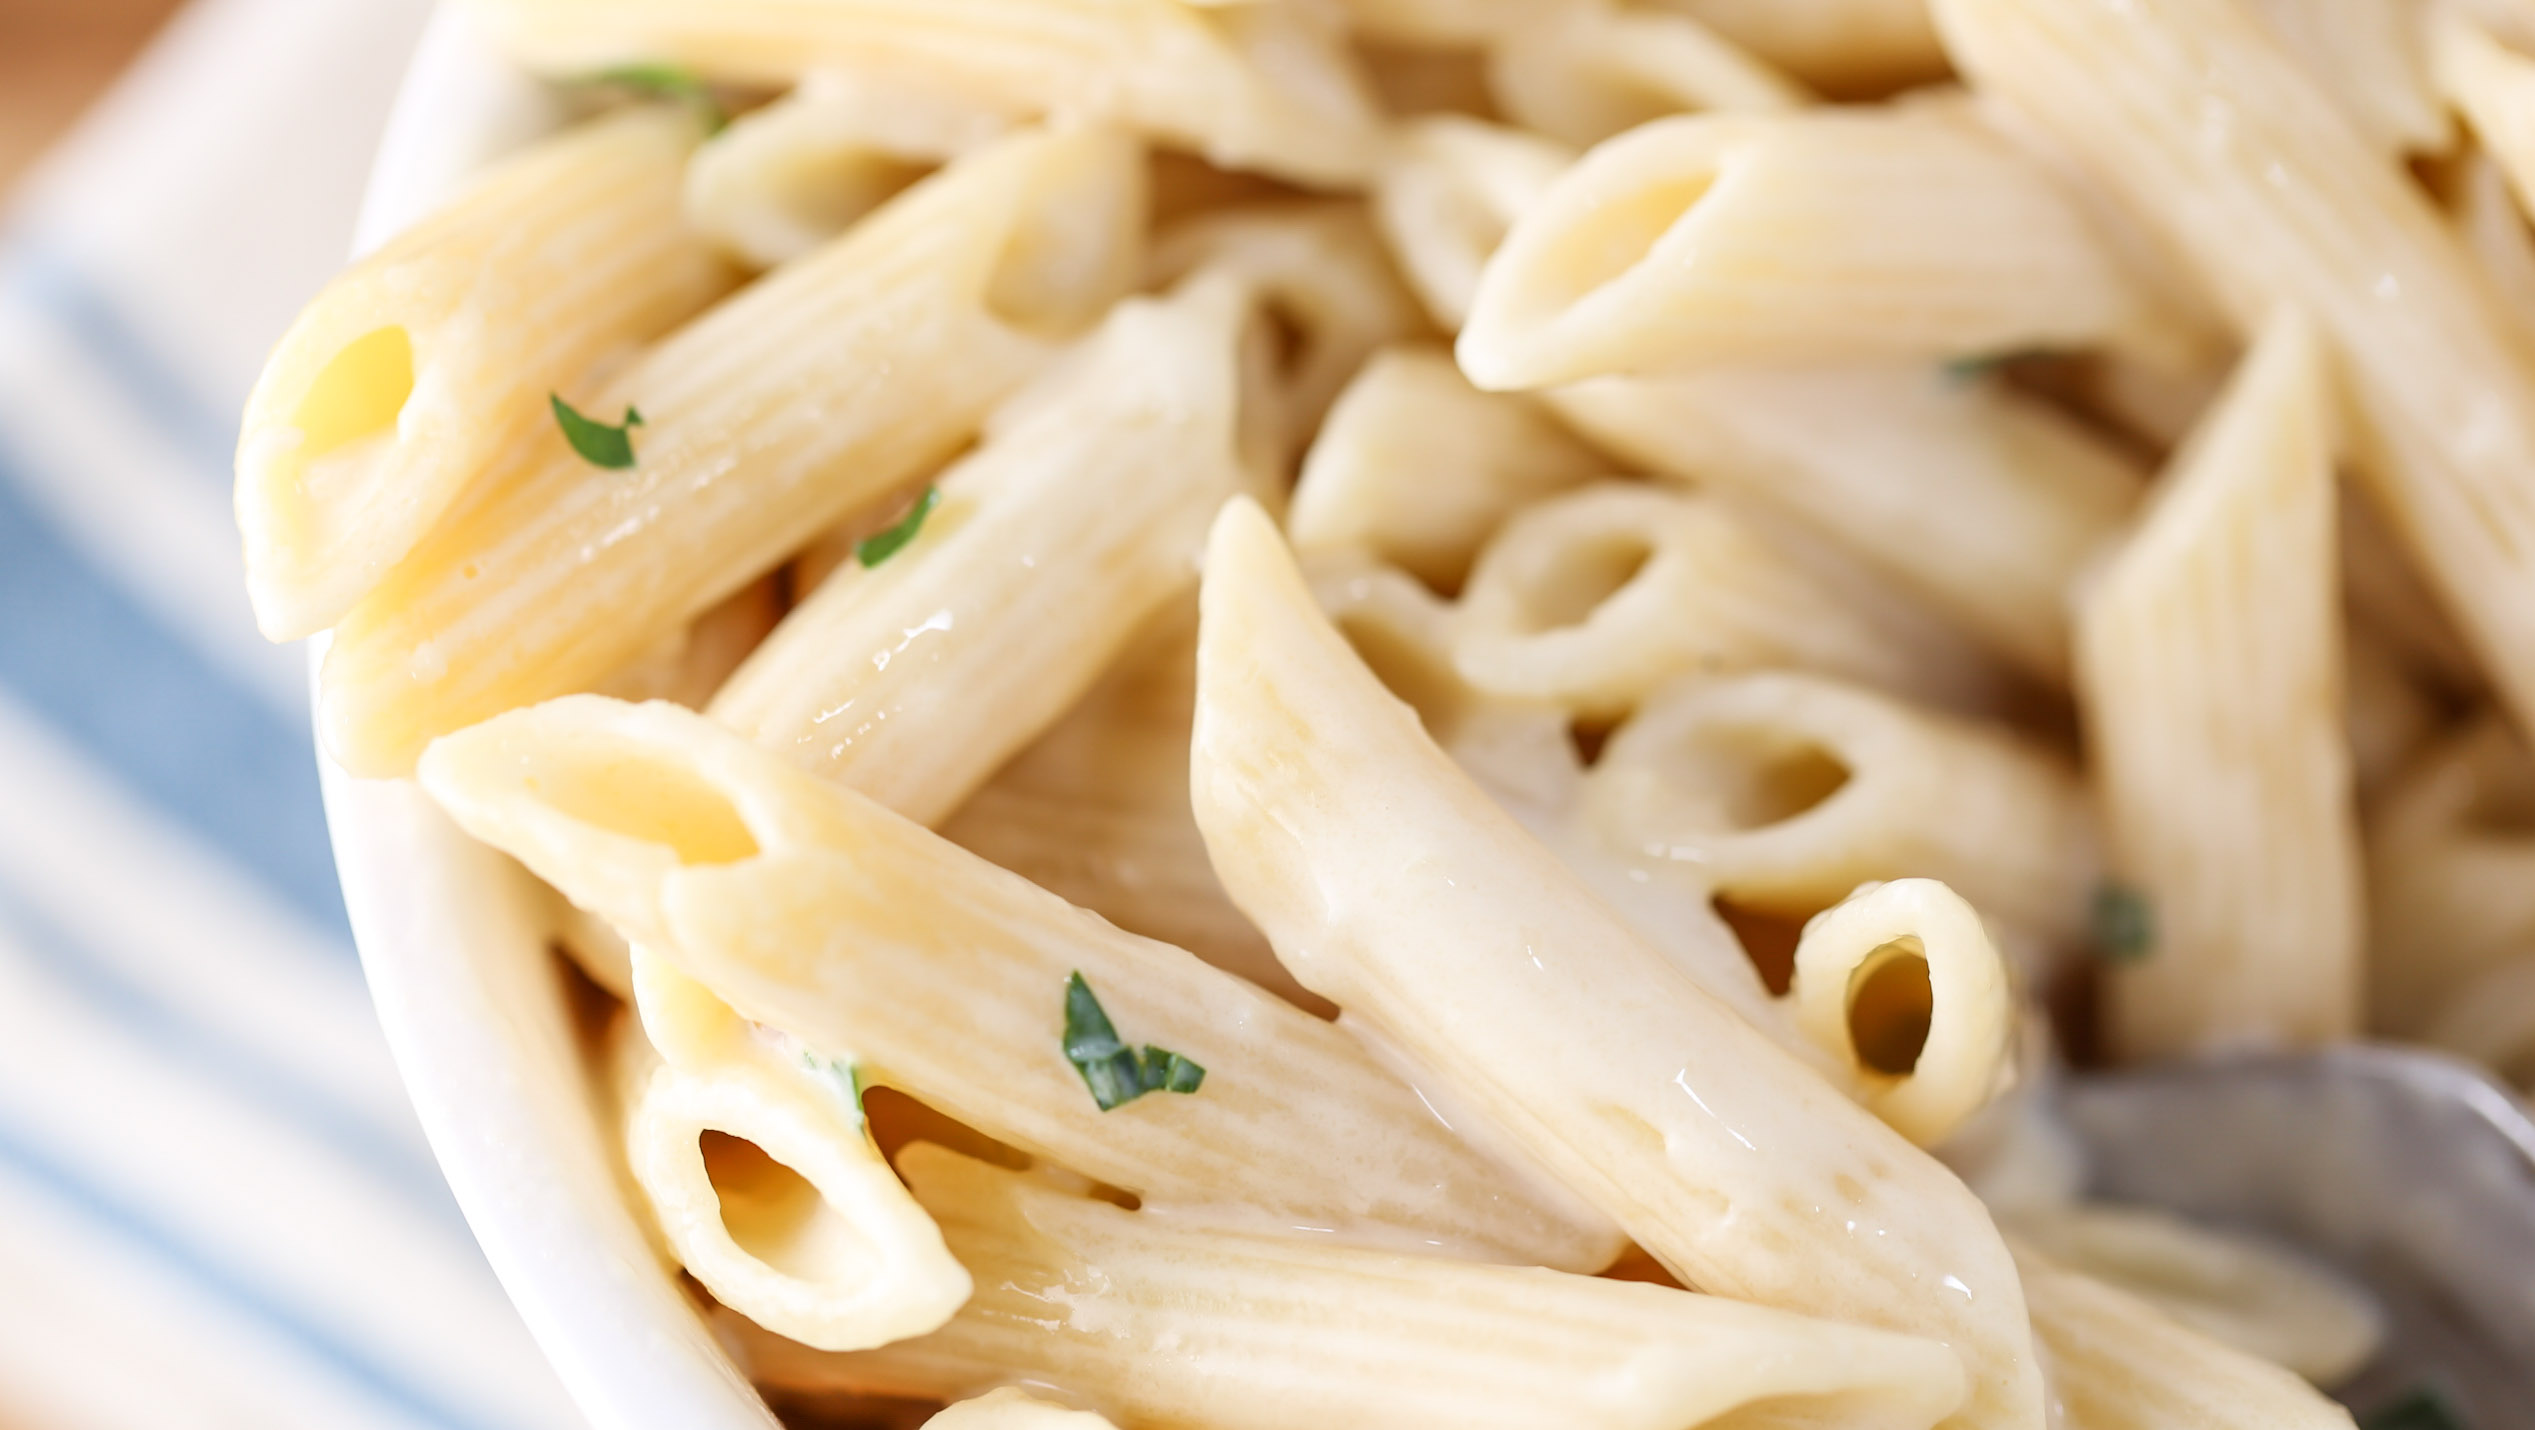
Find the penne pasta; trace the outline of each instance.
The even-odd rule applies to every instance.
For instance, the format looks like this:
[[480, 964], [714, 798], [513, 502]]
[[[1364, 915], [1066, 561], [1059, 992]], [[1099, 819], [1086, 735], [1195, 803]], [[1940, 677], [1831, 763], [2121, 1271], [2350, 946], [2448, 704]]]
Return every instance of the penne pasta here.
[[1981, 1207], [1953, 1177], [1768, 1041], [1620, 924], [1451, 764], [1322, 619], [1263, 513], [1238, 501], [1218, 520], [1204, 575], [1192, 796], [1219, 873], [1292, 970], [1497, 1122], [1558, 1179], [1608, 1212], [1678, 1279], [1723, 1296], [1942, 1339], [1962, 1358], [1971, 1392], [1945, 1425], [2040, 1425], [2043, 1395], [2013, 1267]]
[[2521, 339], [2535, 340], [2535, 238], [2506, 178], [2490, 154], [2478, 150], [2465, 159], [2452, 219], [2458, 236], [2496, 292]]
[[1421, 327], [1414, 298], [1403, 287], [1360, 209], [1349, 203], [1254, 205], [1199, 214], [1174, 225], [1156, 238], [1148, 278], [1166, 284], [1200, 271], [1217, 268], [1250, 283], [1257, 314], [1245, 339], [1242, 374], [1242, 451], [1253, 472], [1256, 497], [1282, 497], [1300, 456], [1332, 403], [1366, 358], [1380, 346], [1412, 334]]
[[832, 1350], [862, 1349], [936, 1330], [969, 1298], [973, 1282], [867, 1137], [851, 1063], [772, 1047], [701, 986], [638, 950], [633, 961], [639, 1022], [620, 1025], [614, 1057], [628, 1164], [677, 1260], [722, 1302], [767, 1328], [809, 1346]]
[[[821, 780], [673, 705], [628, 706], [583, 695], [512, 713], [438, 742], [422, 766], [422, 784], [470, 833], [506, 851], [753, 1021], [785, 1033], [824, 1059], [851, 1058], [865, 1084], [895, 1088], [993, 1138], [1164, 1206], [1208, 1217], [1317, 1228], [1324, 1235], [1440, 1248], [1451, 1254], [1594, 1270], [1616, 1256], [1617, 1239], [1600, 1216], [1452, 1131], [1409, 1084], [1377, 1065], [1344, 1033], [1172, 948], [1122, 932], [841, 787]], [[1102, 1018], [1199, 1069], [1195, 1086], [1110, 1105], [1069, 1057], [1069, 980], [1081, 981]]]
[[761, 578], [706, 611], [648, 651], [596, 684], [595, 692], [631, 702], [664, 699], [696, 709], [704, 709], [718, 690], [784, 616], [784, 600], [777, 579]]
[[1817, 1043], [1840, 1053], [1861, 1088], [1861, 1103], [1919, 1146], [1935, 1146], [1993, 1098], [2011, 1077], [2012, 1002], [2005, 967], [1974, 909], [1938, 880], [1914, 878], [1866, 885], [1808, 922], [1795, 952], [1791, 991], [1800, 1025]]
[[978, 449], [941, 475], [914, 538], [879, 564], [849, 563], [807, 596], [724, 686], [708, 713], [753, 740], [922, 824], [937, 825], [1084, 692], [1150, 615], [1190, 583], [1212, 514], [1244, 481], [1235, 448], [1236, 340], [1249, 307], [1242, 283], [1220, 272], [1191, 281], [1173, 299], [1123, 302], [1078, 354], [1016, 395], [988, 419]]
[[2437, 735], [2447, 715], [2436, 696], [2399, 657], [2386, 639], [2355, 619], [2350, 622], [2344, 649], [2345, 729], [2351, 753], [2352, 782], [2364, 806], [2390, 786]]
[[601, 389], [594, 411], [643, 410], [630, 471], [598, 470], [551, 431], [541, 434], [339, 627], [323, 668], [317, 720], [328, 747], [346, 768], [369, 776], [403, 772], [429, 739], [500, 711], [588, 685], [771, 567], [804, 535], [888, 494], [969, 438], [988, 408], [1044, 365], [1060, 340], [1087, 324], [1133, 276], [1141, 218], [1142, 167], [1131, 143], [1094, 129], [1027, 133], [957, 163], [893, 201], [820, 253], [775, 273], [653, 348]]
[[792, 92], [740, 116], [696, 153], [686, 172], [684, 203], [689, 222], [739, 259], [762, 269], [802, 256], [835, 237], [864, 215], [942, 162], [993, 140], [1012, 126], [1016, 117], [1006, 109], [854, 72], [818, 70], [804, 74]]
[[2520, 718], [2535, 715], [2535, 488], [2522, 479], [2535, 462], [2535, 373], [2526, 350], [2454, 238], [2405, 175], [2385, 162], [2263, 28], [2231, 0], [2140, 0], [2118, 11], [2083, 0], [1935, 0], [1951, 51], [1976, 84], [2026, 112], [2186, 255], [2239, 330], [2251, 331], [2286, 303], [2307, 311], [2340, 363], [2360, 470]]
[[2221, 1344], [2292, 1371], [2318, 1386], [2340, 1385], [2367, 1363], [2385, 1337], [2384, 1315], [2372, 1300], [2337, 1274], [2259, 1240], [2197, 1228], [2172, 1214], [2147, 1209], [2094, 1204], [2018, 1214], [2010, 1223], [2019, 1244], [2045, 1254], [2062, 1267], [2110, 1284]]
[[2129, 456], [2057, 411], [1987, 380], [1954, 376], [1917, 365], [1866, 364], [1835, 367], [1718, 370], [1651, 379], [1600, 379], [1547, 393], [1551, 408], [1594, 443], [1641, 470], [1722, 490], [1781, 512], [1845, 546], [2030, 675], [2057, 685], [2067, 678], [2066, 597], [2079, 569], [2118, 533], [2142, 486], [2142, 472]]
[[1445, 47], [1475, 47], [1516, 25], [1540, 8], [1568, 4], [1574, 0], [1339, 0], [1351, 28], [1366, 41], [1395, 45]]
[[2254, 0], [2250, 7], [2319, 86], [2332, 96], [2350, 123], [2387, 157], [2444, 151], [2452, 138], [2452, 127], [2440, 102], [2422, 40], [2424, 7], [2404, 0], [2337, 0], [2320, 6], [2299, 0]]
[[[1740, 907], [1807, 918], [1865, 883], [1919, 876], [1945, 881], [1988, 917], [2057, 951], [2072, 946], [2083, 932], [2097, 867], [2091, 809], [2078, 774], [2065, 760], [1999, 729], [1967, 723], [1815, 675], [1769, 672], [1684, 683], [1658, 695], [1615, 732], [1585, 780], [1585, 807], [1599, 834], [1613, 846], [1694, 872]], [[2044, 983], [2047, 965], [2024, 968], [2028, 980]]]
[[600, 360], [660, 335], [727, 291], [735, 277], [678, 211], [681, 169], [700, 136], [691, 117], [651, 107], [592, 121], [533, 147], [483, 174], [453, 203], [336, 277], [278, 341], [245, 407], [237, 457], [236, 507], [256, 621], [269, 639], [292, 640], [330, 626], [385, 577], [504, 453], [548, 422], [548, 392], [578, 384]]
[[2109, 1037], [2126, 1056], [2165, 1056], [2239, 1046], [2308, 1045], [2354, 1034], [2362, 1018], [2362, 878], [2342, 706], [2329, 419], [2319, 339], [2303, 317], [2285, 312], [2265, 332], [2214, 411], [2172, 465], [2141, 524], [2081, 599], [2077, 620], [2077, 687], [2105, 817], [2111, 868], [2148, 925], [2108, 953], [2117, 960], [2106, 987]]
[[1965, 358], [2025, 347], [2087, 345], [2151, 322], [2146, 303], [2046, 172], [1979, 126], [1934, 110], [1683, 116], [1647, 124], [1597, 148], [1556, 180], [1518, 217], [1485, 267], [1455, 352], [1480, 388], [1533, 388], [1599, 376], [1659, 373], [1702, 364]]
[[1226, 897], [1206, 856], [1188, 801], [1188, 741], [1194, 708], [1194, 591], [1170, 604], [1080, 703], [1000, 771], [940, 828], [951, 841], [1130, 931], [1177, 946], [1311, 1011], [1327, 1015], [1335, 1010], [1293, 981], [1256, 930]]
[[1803, 87], [1745, 53], [1689, 16], [1660, 8], [1635, 8], [1610, 0], [1552, 6], [1496, 35], [1488, 49], [1487, 84], [1498, 109], [1519, 124], [1570, 144], [1591, 145], [1648, 121], [1686, 111], [1774, 112], [1799, 108], [1811, 100]]
[[1243, 4], [1209, 10], [1169, 0], [781, 0], [469, 0], [496, 44], [520, 62], [548, 73], [589, 72], [628, 62], [675, 63], [733, 82], [781, 85], [821, 68], [851, 70], [1034, 116], [1059, 114], [1112, 120], [1230, 168], [1256, 168], [1314, 185], [1362, 180], [1378, 140], [1377, 113], [1337, 33], [1306, 6]]
[[1518, 129], [1457, 115], [1436, 115], [1399, 125], [1373, 192], [1373, 214], [1395, 258], [1435, 322], [1449, 332], [1461, 329], [1488, 259], [1500, 245], [1517, 212], [1552, 183], [1577, 157], [1572, 147]]
[[1603, 482], [1539, 502], [1512, 517], [1481, 553], [1463, 594], [1456, 627], [1455, 664], [1472, 685], [1502, 698], [1553, 702], [1592, 719], [1621, 715], [1678, 675], [1792, 664], [1841, 675], [1950, 704], [1979, 704], [1996, 683], [1982, 661], [1960, 638], [1905, 602], [1859, 600], [1833, 583], [1840, 556], [1807, 560], [1777, 532], [1713, 496], [1672, 492], [1633, 483]]
[[1773, 997], [1714, 908], [1704, 873], [1620, 847], [1593, 825], [1585, 796], [1584, 775], [1565, 711], [1492, 696], [1466, 682], [1452, 664], [1453, 615], [1445, 605], [1404, 573], [1351, 556], [1308, 558], [1307, 577], [1315, 600], [1330, 622], [1388, 691], [1412, 707], [1425, 731], [1489, 796], [1640, 935], [1700, 987], [1825, 1076], [1844, 1077], [1847, 1064], [1804, 1038], [1785, 1005]]
[[2348, 1430], [2351, 1415], [2289, 1371], [2218, 1342], [2171, 1319], [2152, 1305], [2101, 1281], [2054, 1264], [2040, 1252], [2019, 1246], [2017, 1259], [2033, 1312], [2034, 1333], [2049, 1361], [2053, 1391], [2068, 1425], [2094, 1430], [2228, 1430], [2259, 1425], [2267, 1430]]
[[[2056, 683], [2066, 678], [2066, 584], [2134, 503], [2141, 476], [2130, 459], [2062, 415], [1984, 381], [1936, 375], [1919, 364], [1855, 364], [1832, 367], [1714, 370], [1643, 379], [1606, 378], [1553, 389], [1542, 396], [1570, 426], [1627, 463], [1676, 479], [1724, 486], [1844, 544], [2031, 673]], [[1411, 126], [1377, 193], [1376, 215], [1437, 321], [1456, 324], [1512, 217], [1553, 179], [1570, 151], [1475, 121], [1437, 120]]]
[[2397, 1036], [2424, 1036], [2487, 973], [2535, 946], [2535, 786], [2535, 763], [2506, 723], [2486, 715], [2433, 745], [2386, 795], [2370, 819], [2367, 865], [2370, 903], [2369, 1010], [2373, 1026]]
[[1116, 1430], [1108, 1420], [1089, 1412], [1076, 1411], [1006, 1388], [950, 1406], [925, 1422], [924, 1430]]
[[[1346, 1430], [1409, 1425], [1597, 1430], [1684, 1430], [1737, 1423], [1822, 1423], [1862, 1430], [1913, 1430], [1935, 1424], [1963, 1397], [1963, 1374], [1952, 1353], [1935, 1342], [1656, 1286], [1344, 1248], [1311, 1239], [1197, 1229], [1077, 1196], [920, 1144], [901, 1154], [905, 1173], [986, 1290], [942, 1332], [872, 1353], [759, 1358], [760, 1373], [779, 1383], [838, 1384], [928, 1395], [959, 1394], [1009, 1378], [1057, 1387], [1126, 1425], [1271, 1430], [1305, 1423]], [[1173, 1347], [1164, 1357], [1139, 1354], [1158, 1340]], [[1069, 1310], [1051, 1325], [1051, 1302]]]
[[1924, 0], [1660, 0], [1666, 8], [1687, 13], [1746, 50], [1827, 93], [1844, 98], [1885, 93], [1943, 78], [1948, 64]]
[[2535, 60], [2511, 49], [2454, 6], [2438, 8], [2426, 27], [2430, 37], [2430, 66], [2440, 92], [2470, 124], [2481, 148], [2515, 193], [2521, 210], [2535, 192]]
[[1522, 394], [1483, 394], [1469, 385], [1445, 351], [1423, 346], [1394, 345], [1375, 352], [1332, 407], [1308, 453], [1285, 522], [1299, 552], [1358, 550], [1410, 572], [1436, 590], [1457, 591], [1486, 539], [1517, 509], [1603, 473], [1605, 463]]

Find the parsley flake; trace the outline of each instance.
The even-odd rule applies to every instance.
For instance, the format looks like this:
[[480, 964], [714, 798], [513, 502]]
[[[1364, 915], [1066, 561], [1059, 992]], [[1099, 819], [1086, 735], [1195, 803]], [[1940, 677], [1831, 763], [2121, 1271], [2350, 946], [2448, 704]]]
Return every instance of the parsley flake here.
[[858, 541], [855, 546], [856, 559], [867, 569], [882, 563], [914, 540], [939, 500], [939, 489], [928, 485], [905, 516], [893, 525]]
[[2395, 1400], [2384, 1405], [2359, 1420], [2360, 1430], [2464, 1430], [2464, 1422], [2446, 1399], [2434, 1386], [2420, 1385]]
[[567, 440], [577, 454], [593, 465], [610, 470], [631, 469], [636, 462], [631, 433], [633, 427], [642, 425], [644, 420], [637, 409], [629, 405], [622, 423], [612, 426], [586, 416], [555, 394], [549, 395], [555, 417]]
[[1123, 1040], [1079, 970], [1071, 975], [1066, 986], [1063, 1048], [1067, 1058], [1077, 1069], [1103, 1113], [1151, 1092], [1190, 1094], [1200, 1090], [1206, 1069], [1181, 1055], [1149, 1044], [1137, 1050]]
[[2098, 886], [2091, 901], [2090, 922], [2094, 944], [2101, 958], [2114, 963], [2134, 963], [2146, 957], [2155, 947], [2154, 913], [2144, 894], [2124, 884], [2108, 881]]
[[590, 83], [624, 89], [649, 97], [679, 102], [693, 113], [709, 135], [719, 133], [728, 123], [727, 112], [699, 75], [684, 66], [661, 62], [635, 62], [605, 68], [588, 76]]
[[1966, 386], [1996, 374], [2007, 366], [2022, 360], [2046, 356], [2046, 349], [2009, 349], [1952, 360], [1943, 364], [1941, 370], [1948, 386]]
[[805, 1049], [800, 1056], [802, 1067], [831, 1084], [835, 1092], [846, 1101], [857, 1127], [866, 1123], [863, 1099], [865, 1085], [860, 1064], [850, 1060], [827, 1059]]

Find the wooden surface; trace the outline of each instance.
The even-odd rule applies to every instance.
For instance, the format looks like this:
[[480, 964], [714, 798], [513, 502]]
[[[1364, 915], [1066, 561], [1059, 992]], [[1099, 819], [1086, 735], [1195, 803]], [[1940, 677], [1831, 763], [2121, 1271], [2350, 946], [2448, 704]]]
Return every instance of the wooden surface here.
[[0, 192], [10, 187], [23, 169], [66, 129], [176, 7], [177, 0], [0, 0]]

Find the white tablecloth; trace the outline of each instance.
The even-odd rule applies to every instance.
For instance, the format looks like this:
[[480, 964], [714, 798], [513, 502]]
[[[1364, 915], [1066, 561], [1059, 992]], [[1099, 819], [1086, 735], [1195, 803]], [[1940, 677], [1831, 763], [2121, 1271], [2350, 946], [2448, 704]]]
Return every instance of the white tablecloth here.
[[367, 160], [427, 6], [422, 0], [199, 0], [15, 196], [0, 227], [0, 1423], [29, 1430], [99, 1427], [434, 1427], [497, 1430], [578, 1423], [482, 1261], [431, 1161], [378, 1035], [343, 921], [310, 760], [302, 650], [265, 645], [246, 612], [228, 494], [237, 411], [270, 342], [343, 258]]

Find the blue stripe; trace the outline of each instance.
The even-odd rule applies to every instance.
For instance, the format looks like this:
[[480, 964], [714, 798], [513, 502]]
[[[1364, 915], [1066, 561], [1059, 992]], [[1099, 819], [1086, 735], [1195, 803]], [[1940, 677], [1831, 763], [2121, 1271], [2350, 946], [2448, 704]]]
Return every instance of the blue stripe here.
[[54, 242], [22, 230], [0, 244], [0, 278], [9, 290], [61, 327], [192, 463], [219, 482], [229, 480], [239, 431], [236, 415], [205, 398], [125, 315], [115, 299]]
[[[15, 1172], [84, 1218], [144, 1251], [200, 1289], [287, 1342], [378, 1402], [418, 1423], [453, 1430], [483, 1430], [487, 1426], [372, 1357], [364, 1348], [336, 1335], [239, 1268], [228, 1264], [124, 1199], [36, 1147], [21, 1131], [0, 1123], [0, 1167]], [[392, 1298], [394, 1287], [374, 1288]]]
[[196, 834], [204, 844], [249, 868], [349, 952], [348, 928], [324, 823], [309, 736], [155, 622], [111, 580], [87, 563], [25, 498], [24, 466], [0, 433], [0, 684], [125, 782]]
[[454, 1199], [436, 1166], [412, 1147], [389, 1136], [377, 1122], [305, 1082], [301, 1075], [193, 1020], [153, 992], [126, 979], [107, 958], [39, 911], [0, 879], [0, 926], [12, 929], [37, 966], [106, 1019], [186, 1065], [206, 1083], [219, 1086], [239, 1100], [294, 1126], [300, 1133], [345, 1157], [416, 1210], [445, 1222], [465, 1244], [472, 1241]]

